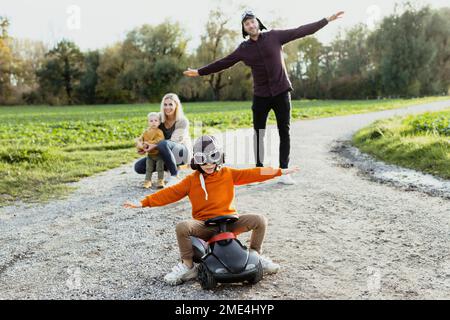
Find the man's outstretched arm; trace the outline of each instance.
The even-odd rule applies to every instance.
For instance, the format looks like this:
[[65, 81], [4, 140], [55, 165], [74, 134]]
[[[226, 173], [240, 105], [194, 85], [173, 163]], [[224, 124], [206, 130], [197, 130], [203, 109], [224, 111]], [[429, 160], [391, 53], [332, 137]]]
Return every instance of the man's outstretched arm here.
[[209, 74], [216, 73], [229, 68], [241, 60], [239, 52], [239, 48], [238, 48], [229, 55], [210, 64], [199, 69], [190, 69], [190, 68], [186, 71], [184, 71], [184, 75], [190, 77], [204, 76]]
[[274, 30], [273, 32], [277, 35], [280, 42], [283, 45], [291, 41], [313, 34], [325, 26], [330, 22], [342, 17], [344, 12], [341, 11], [331, 16], [312, 23], [303, 25], [297, 28], [284, 30]]

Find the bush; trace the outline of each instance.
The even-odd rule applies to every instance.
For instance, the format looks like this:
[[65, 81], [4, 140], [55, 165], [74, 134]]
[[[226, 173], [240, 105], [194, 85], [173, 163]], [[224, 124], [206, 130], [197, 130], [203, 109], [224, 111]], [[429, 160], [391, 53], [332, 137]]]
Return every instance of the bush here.
[[4, 149], [0, 149], [0, 161], [12, 164], [17, 163], [24, 163], [37, 164], [47, 162], [54, 158], [54, 156], [49, 149], [45, 148], [31, 147], [9, 147]]
[[353, 137], [353, 144], [363, 152], [370, 154], [376, 158], [383, 161], [405, 167], [421, 171], [438, 176], [445, 179], [450, 179], [450, 151], [449, 126], [450, 110], [438, 112], [428, 113], [400, 118], [396, 117], [384, 120], [380, 120], [358, 131]]
[[450, 112], [446, 113], [436, 113], [438, 114], [428, 113], [414, 117], [410, 117], [406, 120], [413, 128], [415, 132], [420, 133], [426, 132], [430, 133], [443, 135], [450, 136]]

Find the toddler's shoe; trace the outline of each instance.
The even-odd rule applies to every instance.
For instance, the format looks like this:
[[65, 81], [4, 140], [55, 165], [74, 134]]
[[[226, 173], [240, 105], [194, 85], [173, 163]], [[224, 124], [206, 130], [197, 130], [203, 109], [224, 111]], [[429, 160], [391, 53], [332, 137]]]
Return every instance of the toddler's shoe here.
[[165, 187], [164, 179], [158, 179], [157, 186], [158, 189], [161, 189]]
[[150, 180], [146, 180], [144, 183], [144, 186], [142, 186], [146, 189], [150, 189], [152, 186], [152, 182]]

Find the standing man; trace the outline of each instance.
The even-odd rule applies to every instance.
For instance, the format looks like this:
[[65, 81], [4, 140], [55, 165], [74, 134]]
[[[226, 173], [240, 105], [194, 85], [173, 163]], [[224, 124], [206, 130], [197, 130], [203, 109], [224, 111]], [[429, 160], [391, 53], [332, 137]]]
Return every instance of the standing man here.
[[[336, 14], [313, 23], [307, 24], [294, 29], [282, 30], [273, 30], [266, 32], [260, 32], [267, 29], [252, 11], [246, 11], [242, 16], [241, 24], [244, 39], [250, 36], [248, 40], [242, 42], [234, 52], [227, 56], [197, 70], [189, 68], [183, 75], [190, 77], [204, 76], [219, 72], [232, 66], [242, 60], [247, 66], [251, 67], [254, 85], [254, 93], [252, 109], [253, 113], [254, 139], [254, 150], [257, 167], [262, 167], [264, 159], [264, 138], [268, 114], [272, 108], [275, 113], [280, 138], [279, 157], [279, 168], [288, 169], [290, 149], [290, 132], [291, 102], [290, 93], [293, 89], [289, 79], [282, 54], [282, 46], [287, 43], [314, 33], [322, 28], [330, 22], [340, 18], [345, 13], [341, 11]], [[285, 175], [280, 178], [280, 182], [286, 184], [296, 184], [290, 175]]]

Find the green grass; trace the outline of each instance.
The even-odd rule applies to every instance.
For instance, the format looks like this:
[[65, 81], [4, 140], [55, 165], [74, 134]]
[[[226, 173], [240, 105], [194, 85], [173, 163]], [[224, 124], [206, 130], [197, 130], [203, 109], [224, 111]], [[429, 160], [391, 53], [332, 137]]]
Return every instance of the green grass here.
[[382, 161], [417, 170], [447, 179], [450, 179], [450, 108], [443, 111], [437, 112], [430, 112], [414, 116], [398, 117], [378, 121], [367, 127], [362, 129], [355, 134], [353, 138], [353, 144], [358, 147], [362, 151], [369, 154]]
[[[41, 106], [28, 106], [0, 107], [0, 207], [18, 199], [27, 202], [57, 198], [67, 193], [67, 182], [73, 182], [90, 175], [130, 162], [138, 157], [133, 148], [133, 139], [140, 135], [146, 126], [146, 116], [149, 111], [159, 111], [159, 104], [142, 104], [136, 105], [66, 106], [59, 107]], [[185, 103], [184, 110], [191, 122], [191, 135], [194, 131], [193, 123], [202, 123], [202, 133], [209, 133], [252, 126], [251, 101], [219, 102]], [[404, 107], [409, 105], [447, 99], [449, 97], [430, 97], [426, 98], [403, 100], [371, 100], [355, 101], [309, 100], [293, 101], [292, 120], [307, 119], [376, 111]], [[272, 112], [268, 123], [275, 123], [275, 118]]]

